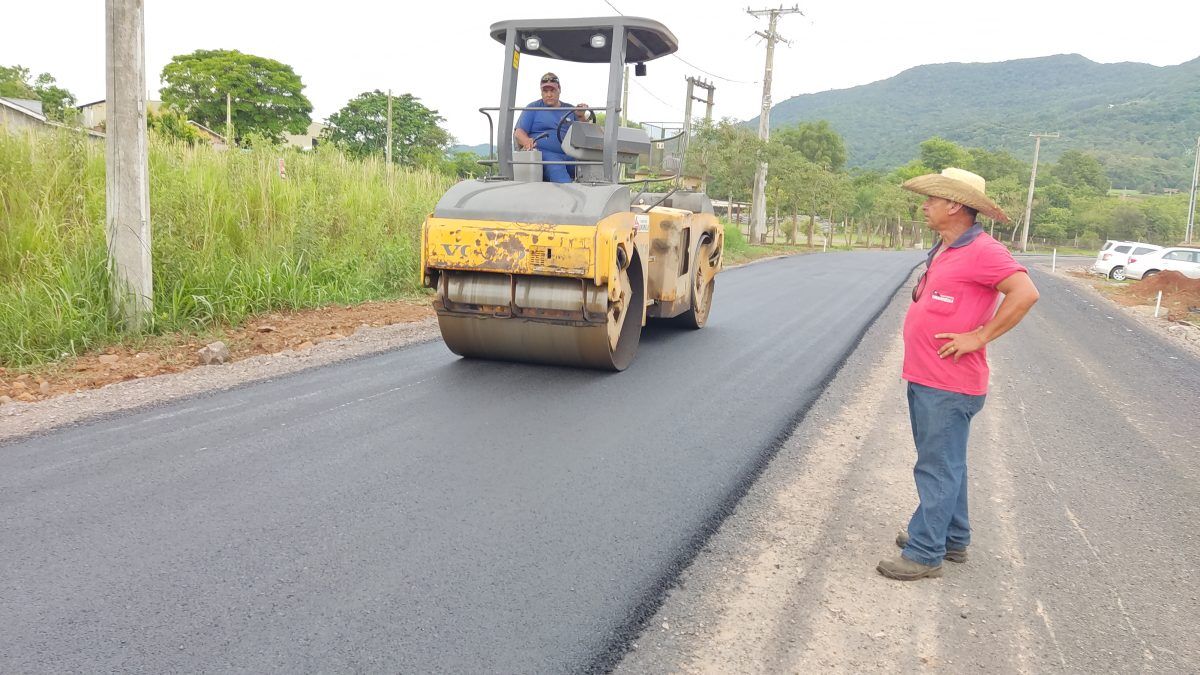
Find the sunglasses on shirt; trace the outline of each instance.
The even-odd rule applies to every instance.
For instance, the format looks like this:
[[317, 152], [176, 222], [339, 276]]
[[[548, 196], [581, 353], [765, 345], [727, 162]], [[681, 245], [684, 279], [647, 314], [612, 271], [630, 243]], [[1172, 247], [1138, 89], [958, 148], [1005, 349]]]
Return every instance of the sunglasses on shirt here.
[[927, 278], [928, 270], [922, 272], [922, 273], [912, 291], [912, 302], [917, 302], [922, 295]]

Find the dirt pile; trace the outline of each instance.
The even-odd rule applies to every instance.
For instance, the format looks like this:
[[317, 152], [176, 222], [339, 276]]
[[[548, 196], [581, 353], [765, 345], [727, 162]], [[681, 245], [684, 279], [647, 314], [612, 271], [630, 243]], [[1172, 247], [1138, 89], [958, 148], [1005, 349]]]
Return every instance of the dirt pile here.
[[1172, 271], [1165, 271], [1148, 277], [1129, 287], [1128, 295], [1138, 300], [1138, 304], [1147, 304], [1154, 303], [1158, 293], [1162, 291], [1162, 307], [1168, 310], [1170, 319], [1175, 321], [1186, 320], [1200, 323], [1200, 279], [1191, 279], [1178, 272]]
[[208, 343], [221, 340], [229, 347], [231, 361], [289, 350], [304, 351], [319, 343], [350, 336], [363, 326], [380, 326], [417, 321], [434, 315], [428, 301], [393, 301], [367, 303], [351, 307], [333, 306], [309, 310], [271, 313], [254, 317], [240, 327], [215, 331], [209, 336], [181, 335], [157, 336], [135, 346], [111, 348], [41, 367], [17, 370], [0, 367], [0, 405], [13, 401], [33, 402], [80, 390], [96, 388], [118, 382], [187, 370], [199, 366], [197, 352]]

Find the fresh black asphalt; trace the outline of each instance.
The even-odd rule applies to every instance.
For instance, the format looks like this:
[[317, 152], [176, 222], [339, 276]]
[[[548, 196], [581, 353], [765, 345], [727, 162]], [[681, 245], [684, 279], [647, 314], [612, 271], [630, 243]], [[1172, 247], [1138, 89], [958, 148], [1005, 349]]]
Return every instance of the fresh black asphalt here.
[[700, 331], [651, 326], [630, 369], [620, 374], [458, 359], [438, 341], [0, 445], [0, 672], [171, 671], [563, 672], [602, 669], [612, 664], [674, 577], [736, 501], [922, 257], [918, 252], [855, 252], [792, 257], [726, 271], [720, 276], [709, 326]]

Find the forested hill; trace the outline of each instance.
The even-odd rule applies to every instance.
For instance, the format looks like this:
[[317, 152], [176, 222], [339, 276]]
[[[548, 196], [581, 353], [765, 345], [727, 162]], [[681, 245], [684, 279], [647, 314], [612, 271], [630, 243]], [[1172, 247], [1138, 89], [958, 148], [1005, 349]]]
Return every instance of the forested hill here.
[[1061, 132], [1062, 138], [1042, 143], [1043, 157], [1052, 161], [1067, 148], [1083, 151], [1101, 158], [1115, 187], [1190, 188], [1192, 156], [1200, 129], [1200, 58], [1167, 68], [1136, 63], [1098, 64], [1076, 53], [993, 63], [953, 63], [915, 67], [886, 80], [848, 89], [801, 95], [782, 101], [772, 109], [772, 128], [804, 121], [827, 120], [845, 138], [850, 166], [885, 169], [905, 164], [917, 156], [919, 142], [937, 135], [965, 146], [1008, 151], [1026, 161], [1032, 161], [1032, 131]]

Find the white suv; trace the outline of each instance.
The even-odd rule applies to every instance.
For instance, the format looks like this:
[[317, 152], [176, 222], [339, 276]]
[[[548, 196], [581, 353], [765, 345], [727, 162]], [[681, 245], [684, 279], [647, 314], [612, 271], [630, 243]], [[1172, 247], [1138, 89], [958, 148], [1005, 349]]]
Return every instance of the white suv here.
[[1170, 270], [1179, 272], [1189, 278], [1200, 279], [1200, 249], [1192, 248], [1173, 247], [1154, 251], [1148, 254], [1130, 257], [1126, 266], [1125, 273], [1127, 277], [1139, 280], [1162, 271]]
[[1162, 247], [1145, 243], [1108, 240], [1097, 255], [1096, 260], [1091, 268], [1092, 273], [1102, 274], [1115, 280], [1120, 281], [1126, 278], [1126, 268], [1130, 257], [1142, 256], [1162, 249]]

